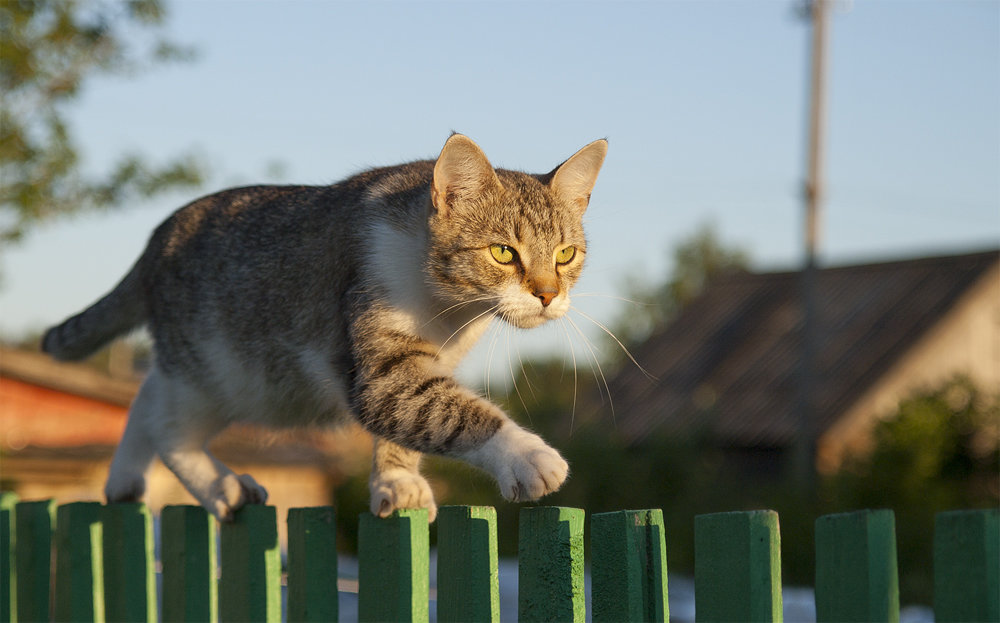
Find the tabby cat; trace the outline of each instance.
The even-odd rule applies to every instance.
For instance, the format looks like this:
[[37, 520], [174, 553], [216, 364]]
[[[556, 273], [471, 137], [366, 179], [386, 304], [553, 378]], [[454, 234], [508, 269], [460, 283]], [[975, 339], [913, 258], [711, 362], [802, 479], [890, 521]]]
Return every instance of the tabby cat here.
[[455, 382], [453, 369], [495, 316], [524, 329], [564, 315], [570, 304], [568, 292], [580, 274], [586, 250], [582, 219], [608, 146], [603, 139], [589, 144], [548, 174], [534, 175], [493, 168], [479, 147], [465, 135], [453, 134], [437, 159], [369, 170], [331, 186], [260, 186], [227, 190], [199, 199], [177, 211], [156, 229], [137, 263], [109, 295], [44, 334], [43, 349], [60, 360], [79, 360], [131, 329], [147, 324], [155, 344], [155, 360], [130, 409], [127, 426], [113, 459], [105, 491], [108, 502], [135, 501], [145, 493], [145, 474], [156, 454], [206, 509], [225, 522], [245, 503], [264, 503], [268, 493], [248, 475], [237, 475], [206, 451], [209, 440], [232, 422], [241, 422], [281, 428], [336, 424], [354, 418], [376, 438], [370, 485], [372, 513], [385, 517], [398, 508], [428, 508], [432, 521], [437, 510], [430, 487], [418, 470], [422, 453], [460, 458], [493, 474], [507, 500], [533, 500], [557, 490], [568, 476], [568, 463], [539, 437], [517, 425], [497, 406]]

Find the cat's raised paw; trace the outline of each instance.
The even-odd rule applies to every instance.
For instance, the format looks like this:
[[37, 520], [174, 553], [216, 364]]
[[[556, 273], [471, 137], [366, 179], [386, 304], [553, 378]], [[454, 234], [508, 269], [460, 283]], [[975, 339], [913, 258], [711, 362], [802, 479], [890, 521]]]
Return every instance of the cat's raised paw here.
[[535, 500], [559, 489], [568, 476], [569, 466], [557, 451], [550, 447], [539, 437], [509, 422], [502, 428], [485, 444], [478, 449], [466, 454], [465, 458], [491, 472], [497, 480], [502, 496], [511, 501], [526, 501]]
[[426, 508], [428, 512], [428, 521], [432, 522], [436, 519], [437, 508], [432, 491], [428, 482], [418, 473], [403, 469], [389, 469], [374, 475], [369, 484], [370, 492], [370, 509], [372, 514], [381, 517], [389, 517], [395, 510], [402, 509]]

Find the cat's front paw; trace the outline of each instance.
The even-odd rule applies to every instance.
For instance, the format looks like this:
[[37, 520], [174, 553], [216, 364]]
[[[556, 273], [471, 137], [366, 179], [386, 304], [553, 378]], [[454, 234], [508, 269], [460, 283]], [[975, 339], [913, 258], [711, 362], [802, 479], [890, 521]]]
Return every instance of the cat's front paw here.
[[503, 426], [487, 443], [465, 456], [468, 460], [489, 470], [496, 479], [502, 494], [506, 499], [517, 502], [534, 500], [558, 490], [568, 476], [569, 466], [559, 453], [544, 442], [540, 437], [523, 429], [512, 423]]
[[374, 475], [369, 484], [370, 492], [370, 509], [372, 514], [381, 517], [387, 517], [398, 509], [426, 508], [428, 512], [428, 521], [432, 522], [436, 519], [437, 507], [433, 493], [428, 482], [418, 473], [404, 469], [389, 469]]
[[220, 522], [229, 522], [233, 520], [235, 512], [247, 504], [264, 504], [268, 496], [267, 491], [261, 486], [248, 474], [237, 475], [233, 473], [229, 473], [218, 479], [213, 485], [210, 494], [211, 498], [206, 507]]

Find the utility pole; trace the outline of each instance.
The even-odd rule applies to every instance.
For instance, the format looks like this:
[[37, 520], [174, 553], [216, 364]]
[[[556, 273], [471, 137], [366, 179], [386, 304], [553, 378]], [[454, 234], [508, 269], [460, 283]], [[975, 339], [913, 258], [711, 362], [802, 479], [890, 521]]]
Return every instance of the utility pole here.
[[809, 5], [812, 28], [812, 52], [810, 78], [810, 105], [807, 172], [804, 191], [805, 207], [804, 222], [805, 256], [801, 280], [802, 333], [798, 419], [798, 433], [795, 443], [794, 454], [796, 478], [803, 491], [814, 491], [816, 474], [815, 467], [818, 430], [816, 397], [817, 379], [816, 355], [818, 342], [816, 276], [817, 270], [817, 252], [820, 238], [819, 225], [824, 194], [823, 174], [826, 115], [826, 83], [829, 6], [831, 0], [811, 0]]

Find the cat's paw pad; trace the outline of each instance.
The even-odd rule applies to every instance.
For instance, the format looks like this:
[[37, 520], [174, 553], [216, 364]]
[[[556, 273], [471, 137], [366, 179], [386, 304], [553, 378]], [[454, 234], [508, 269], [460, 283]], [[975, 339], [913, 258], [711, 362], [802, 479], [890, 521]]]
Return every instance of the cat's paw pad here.
[[372, 514], [381, 517], [387, 517], [398, 509], [426, 508], [428, 512], [428, 521], [433, 522], [436, 517], [437, 508], [432, 491], [428, 482], [418, 473], [403, 469], [389, 469], [381, 472], [369, 482], [370, 494], [370, 509]]
[[220, 522], [229, 522], [233, 520], [235, 512], [247, 504], [262, 504], [266, 502], [268, 495], [266, 490], [261, 486], [248, 474], [238, 475], [230, 473], [221, 477], [213, 484], [209, 503], [205, 506]]
[[504, 497], [512, 501], [526, 501], [535, 500], [559, 489], [568, 476], [569, 466], [559, 453], [548, 445], [539, 437], [511, 423], [503, 427], [486, 444], [466, 455], [467, 459], [493, 473]]

